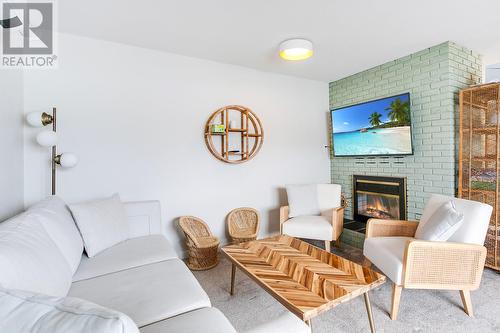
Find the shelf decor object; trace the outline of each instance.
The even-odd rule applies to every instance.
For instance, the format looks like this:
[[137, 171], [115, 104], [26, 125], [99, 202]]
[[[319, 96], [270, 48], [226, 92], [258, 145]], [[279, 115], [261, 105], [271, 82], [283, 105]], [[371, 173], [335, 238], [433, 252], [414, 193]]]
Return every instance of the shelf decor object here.
[[217, 133], [217, 134], [221, 133], [225, 133], [226, 128], [225, 127], [224, 125], [218, 124], [212, 124], [211, 127], [211, 133]]
[[218, 160], [228, 163], [234, 164], [246, 162], [252, 158], [258, 153], [262, 146], [264, 138], [262, 123], [255, 113], [246, 107], [238, 105], [231, 105], [222, 107], [213, 113], [206, 122], [205, 129], [205, 141], [208, 149]]
[[459, 172], [459, 178], [458, 191], [459, 197], [486, 203], [494, 207], [485, 243], [487, 250], [486, 266], [500, 271], [500, 186], [500, 125], [499, 121], [500, 103], [500, 82], [475, 86], [460, 91], [460, 119]]
[[56, 195], [56, 167], [59, 165], [64, 168], [69, 168], [73, 167], [78, 163], [78, 159], [76, 155], [72, 153], [67, 153], [57, 154], [57, 144], [58, 140], [57, 131], [57, 125], [56, 108], [54, 107], [51, 114], [44, 112], [32, 112], [26, 115], [26, 122], [33, 127], [41, 127], [52, 124], [52, 130], [39, 132], [35, 139], [39, 145], [43, 147], [51, 147], [51, 194]]

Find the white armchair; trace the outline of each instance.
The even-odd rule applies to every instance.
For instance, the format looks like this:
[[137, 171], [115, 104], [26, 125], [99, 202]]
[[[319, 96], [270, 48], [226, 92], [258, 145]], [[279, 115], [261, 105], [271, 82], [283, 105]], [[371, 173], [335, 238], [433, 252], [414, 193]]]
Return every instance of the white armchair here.
[[[381, 270], [393, 283], [393, 292], [391, 314], [391, 319], [396, 321], [398, 312], [402, 288], [415, 289], [429, 289], [460, 290], [465, 312], [472, 318], [473, 314], [470, 291], [478, 288], [480, 283], [486, 256], [486, 249], [483, 245], [486, 235], [492, 210], [491, 206], [479, 202], [439, 195], [432, 195], [426, 205], [420, 223], [411, 221], [369, 219], [367, 226], [363, 252], [366, 258]], [[455, 232], [445, 241], [428, 241], [415, 238], [415, 234], [431, 217], [443, 204], [451, 201], [457, 212], [463, 214], [463, 221]]]
[[326, 250], [330, 252], [330, 241], [338, 241], [343, 229], [343, 220], [344, 210], [341, 204], [341, 186], [336, 184], [309, 184], [307, 185], [289, 185], [286, 187], [289, 205], [280, 208], [280, 233], [294, 237], [319, 240], [324, 241]]

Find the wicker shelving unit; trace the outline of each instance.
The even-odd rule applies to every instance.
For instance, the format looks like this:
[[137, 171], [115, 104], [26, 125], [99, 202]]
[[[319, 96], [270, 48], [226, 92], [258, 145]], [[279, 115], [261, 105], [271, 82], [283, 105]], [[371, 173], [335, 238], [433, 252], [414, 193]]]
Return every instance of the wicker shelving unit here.
[[486, 266], [500, 271], [500, 195], [499, 191], [500, 173], [500, 83], [494, 83], [475, 86], [460, 91], [460, 121], [459, 170], [459, 197], [487, 203], [494, 207], [485, 243], [487, 250]]
[[[260, 120], [254, 112], [248, 108], [240, 105], [229, 105], [219, 109], [212, 114], [207, 121], [205, 127], [205, 142], [210, 152], [218, 159], [224, 162], [233, 164], [242, 163], [250, 160], [258, 153], [262, 146], [264, 138], [264, 134], [262, 124]], [[224, 132], [212, 132], [211, 127], [216, 123], [225, 127]], [[235, 123], [238, 127], [231, 128], [230, 123]]]

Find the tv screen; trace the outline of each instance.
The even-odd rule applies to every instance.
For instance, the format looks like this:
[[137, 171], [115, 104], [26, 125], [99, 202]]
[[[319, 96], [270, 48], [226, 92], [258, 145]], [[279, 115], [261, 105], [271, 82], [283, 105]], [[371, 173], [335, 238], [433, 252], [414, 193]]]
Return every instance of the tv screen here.
[[334, 156], [366, 156], [389, 155], [409, 155], [413, 153], [412, 144], [410, 109], [410, 97], [409, 93], [380, 99], [351, 106], [331, 110], [332, 130], [332, 136]]

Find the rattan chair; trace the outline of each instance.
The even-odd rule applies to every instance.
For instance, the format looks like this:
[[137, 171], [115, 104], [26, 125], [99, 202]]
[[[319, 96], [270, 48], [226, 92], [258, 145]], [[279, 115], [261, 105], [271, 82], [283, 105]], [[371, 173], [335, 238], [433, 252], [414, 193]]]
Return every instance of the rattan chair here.
[[193, 216], [182, 216], [179, 220], [179, 224], [186, 238], [186, 244], [188, 251], [188, 267], [193, 270], [206, 270], [215, 267], [218, 263], [218, 248], [220, 243], [219, 239], [212, 234], [207, 224], [202, 220]]
[[256, 209], [245, 207], [241, 208], [237, 208], [233, 210], [228, 214], [227, 219], [228, 231], [233, 243], [238, 243], [250, 241], [256, 239], [259, 230], [260, 222], [260, 214]]
[[367, 259], [381, 270], [393, 283], [393, 289], [391, 313], [391, 319], [396, 321], [398, 312], [402, 289], [426, 289], [459, 290], [466, 313], [472, 317], [473, 313], [470, 291], [478, 288], [480, 283], [486, 256], [486, 249], [483, 245], [493, 207], [482, 203], [440, 195], [432, 195], [426, 205], [420, 221], [421, 225], [427, 222], [441, 204], [452, 201], [457, 211], [463, 214], [464, 220], [459, 229], [446, 241], [428, 241], [415, 238], [420, 223], [413, 221], [370, 219], [367, 224], [363, 253]]

